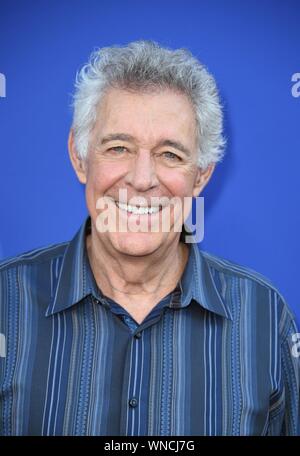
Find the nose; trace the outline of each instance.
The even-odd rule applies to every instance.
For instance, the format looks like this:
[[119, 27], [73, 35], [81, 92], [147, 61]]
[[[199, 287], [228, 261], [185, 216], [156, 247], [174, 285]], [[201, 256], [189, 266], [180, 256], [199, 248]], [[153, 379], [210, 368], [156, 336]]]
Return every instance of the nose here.
[[144, 192], [151, 189], [155, 187], [159, 184], [158, 178], [156, 174], [155, 163], [153, 163], [153, 159], [149, 151], [144, 150], [140, 150], [132, 161], [130, 169], [125, 178], [125, 182], [133, 187], [138, 191]]

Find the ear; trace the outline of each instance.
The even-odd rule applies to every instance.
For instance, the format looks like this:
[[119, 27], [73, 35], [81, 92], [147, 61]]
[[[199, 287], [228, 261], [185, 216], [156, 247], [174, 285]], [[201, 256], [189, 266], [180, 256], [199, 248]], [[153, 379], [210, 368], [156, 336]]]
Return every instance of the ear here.
[[205, 169], [204, 170], [199, 167], [197, 169], [197, 173], [194, 186], [193, 192], [193, 196], [196, 197], [200, 194], [209, 181], [212, 175], [215, 168], [215, 164], [213, 163], [212, 163]]
[[72, 165], [79, 180], [82, 184], [86, 184], [87, 179], [86, 178], [86, 167], [85, 163], [82, 159], [78, 157], [77, 151], [75, 146], [73, 130], [71, 128], [69, 135], [68, 142], [68, 146], [69, 154]]

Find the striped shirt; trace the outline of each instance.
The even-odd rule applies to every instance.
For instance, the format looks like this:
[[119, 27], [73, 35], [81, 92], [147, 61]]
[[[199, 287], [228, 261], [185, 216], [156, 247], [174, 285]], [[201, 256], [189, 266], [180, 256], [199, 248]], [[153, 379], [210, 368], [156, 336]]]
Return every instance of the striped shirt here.
[[297, 331], [292, 314], [278, 291], [259, 274], [201, 251], [196, 244], [189, 244], [189, 259], [178, 286], [158, 304], [140, 325], [119, 305], [103, 295], [97, 286], [88, 261], [85, 238], [90, 226], [89, 217], [72, 241], [35, 250], [0, 263], [0, 435], [154, 435], [299, 435], [299, 359], [293, 353], [293, 336]]

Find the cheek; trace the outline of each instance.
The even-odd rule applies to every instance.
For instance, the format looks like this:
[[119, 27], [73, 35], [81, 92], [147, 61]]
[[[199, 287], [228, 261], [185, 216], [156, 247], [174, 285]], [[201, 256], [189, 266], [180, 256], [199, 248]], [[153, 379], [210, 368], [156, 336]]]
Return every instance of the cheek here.
[[174, 170], [170, 172], [164, 173], [164, 177], [161, 180], [166, 188], [168, 188], [169, 192], [174, 196], [182, 197], [187, 196], [192, 196], [193, 188], [194, 178], [191, 174], [180, 172], [174, 172]]
[[107, 163], [97, 164], [91, 165], [88, 171], [87, 176], [86, 190], [88, 194], [103, 195], [108, 190], [116, 183], [120, 180], [126, 171], [122, 165], [111, 164]]

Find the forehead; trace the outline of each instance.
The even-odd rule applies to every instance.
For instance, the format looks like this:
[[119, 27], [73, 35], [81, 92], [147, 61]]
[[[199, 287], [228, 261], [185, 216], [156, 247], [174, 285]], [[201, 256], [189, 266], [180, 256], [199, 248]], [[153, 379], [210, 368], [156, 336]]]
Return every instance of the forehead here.
[[196, 124], [194, 108], [186, 95], [167, 89], [149, 93], [128, 91], [123, 89], [111, 88], [106, 92], [98, 106], [95, 129], [98, 135], [104, 135], [111, 134], [115, 132], [129, 134], [142, 140], [149, 141], [161, 136], [171, 136], [171, 139], [188, 139], [190, 142], [195, 140], [196, 134]]

